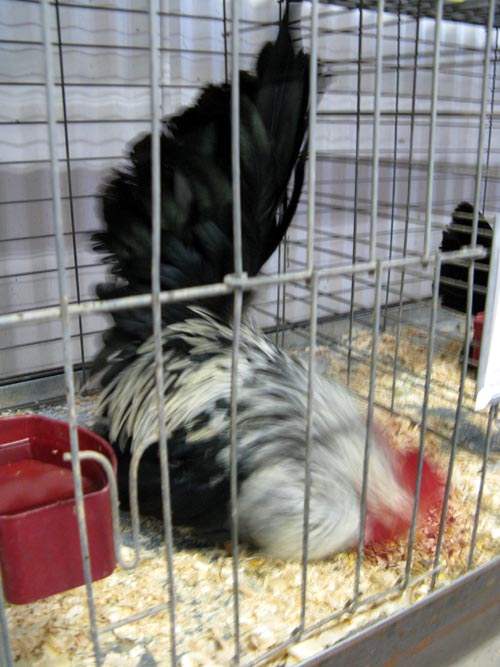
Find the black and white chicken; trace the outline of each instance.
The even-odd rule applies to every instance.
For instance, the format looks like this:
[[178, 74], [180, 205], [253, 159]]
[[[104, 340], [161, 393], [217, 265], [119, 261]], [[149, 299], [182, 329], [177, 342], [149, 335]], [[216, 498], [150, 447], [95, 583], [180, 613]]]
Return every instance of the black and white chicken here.
[[[467, 308], [468, 266], [449, 263], [443, 263], [441, 266], [439, 286], [439, 293], [442, 305], [456, 311], [465, 313]], [[443, 231], [440, 250], [444, 252], [458, 250], [465, 246], [471, 245], [472, 239], [473, 207], [469, 202], [461, 202], [453, 212], [451, 221]], [[475, 315], [485, 310], [487, 288], [489, 272], [489, 252], [487, 257], [475, 262], [473, 282], [472, 314]], [[490, 250], [492, 241], [492, 227], [479, 211], [478, 223], [477, 243]]]
[[[177, 524], [218, 531], [228, 528], [230, 484], [229, 463], [232, 327], [230, 318], [232, 295], [194, 302], [163, 306], [165, 407], [173, 520]], [[307, 364], [277, 348], [261, 331], [244, 321], [241, 332], [238, 378], [237, 438], [239, 530], [241, 537], [279, 558], [298, 558], [302, 553], [307, 392]], [[218, 282], [233, 271], [232, 208], [230, 141], [230, 85], [209, 85], [192, 107], [164, 121], [161, 139], [161, 285], [163, 290]], [[241, 170], [243, 269], [253, 277], [279, 245], [295, 213], [303, 184], [309, 100], [309, 57], [300, 49], [294, 49], [287, 7], [275, 42], [266, 44], [259, 54], [255, 73], [240, 72]], [[96, 359], [95, 376], [101, 388], [99, 410], [107, 426], [107, 434], [118, 455], [120, 493], [126, 506], [131, 452], [141, 444], [153, 443], [141, 460], [138, 483], [141, 512], [161, 516], [161, 485], [157, 443], [159, 438], [155, 393], [154, 351], [150, 308], [113, 312], [114, 325], [104, 336], [104, 347]], [[319, 559], [358, 543], [360, 523], [360, 503], [367, 422], [356, 409], [345, 388], [319, 375], [315, 380], [312, 440], [309, 557]], [[102, 213], [106, 230], [95, 235], [96, 250], [106, 253], [112, 271], [108, 282], [97, 289], [102, 299], [150, 291], [151, 251], [151, 136], [144, 136], [131, 147], [126, 168], [116, 170], [102, 192]], [[367, 492], [366, 542], [398, 534], [409, 526], [418, 456], [395, 454], [378, 431], [373, 433]], [[440, 477], [425, 463], [421, 508], [423, 513], [435, 499]]]

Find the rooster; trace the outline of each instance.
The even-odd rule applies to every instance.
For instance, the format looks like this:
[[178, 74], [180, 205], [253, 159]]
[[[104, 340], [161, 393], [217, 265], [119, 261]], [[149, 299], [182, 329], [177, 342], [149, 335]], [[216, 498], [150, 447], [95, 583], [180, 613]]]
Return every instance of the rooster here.
[[[468, 277], [468, 266], [448, 263], [443, 263], [441, 267], [439, 287], [439, 293], [442, 305], [459, 312], [466, 313]], [[454, 209], [451, 223], [443, 230], [440, 250], [444, 252], [458, 250], [465, 246], [471, 245], [472, 239], [473, 206], [467, 202], [463, 202]], [[473, 315], [482, 312], [485, 308], [489, 269], [489, 255], [481, 260], [476, 260], [474, 269], [472, 311]], [[478, 225], [477, 244], [484, 246], [488, 251], [491, 247], [492, 237], [492, 227], [480, 212], [478, 218]]]
[[[232, 295], [195, 302], [163, 305], [162, 334], [166, 424], [173, 523], [219, 533], [228, 528], [230, 487], [229, 463], [232, 329], [230, 316]], [[308, 370], [305, 362], [279, 349], [260, 331], [245, 320], [241, 328], [238, 371], [237, 446], [239, 534], [243, 539], [279, 558], [299, 558], [302, 553]], [[265, 45], [258, 56], [255, 73], [240, 72], [241, 173], [243, 269], [253, 277], [276, 249], [295, 213], [303, 185], [309, 101], [309, 57], [299, 48], [294, 50], [287, 4], [276, 41]], [[230, 85], [209, 85], [193, 106], [164, 122], [161, 138], [161, 286], [164, 290], [218, 282], [233, 271], [232, 202], [230, 144]], [[120, 495], [127, 506], [129, 463], [135, 448], [151, 443], [141, 459], [138, 478], [140, 512], [161, 517], [162, 510], [151, 312], [147, 308], [114, 312], [114, 326], [104, 335], [104, 345], [95, 362], [95, 380], [101, 387], [98, 410], [118, 457]], [[311, 443], [309, 537], [309, 558], [320, 559], [356, 544], [360, 534], [360, 505], [367, 426], [344, 387], [320, 375], [315, 378]], [[145, 136], [132, 147], [126, 168], [116, 171], [102, 192], [102, 213], [106, 230], [95, 235], [96, 250], [105, 253], [112, 268], [110, 280], [97, 289], [102, 299], [150, 291], [151, 239], [151, 136]], [[408, 528], [412, 512], [417, 455], [397, 456], [378, 431], [371, 434], [365, 541], [399, 534]], [[439, 477], [426, 462], [421, 503], [422, 514], [434, 500]]]

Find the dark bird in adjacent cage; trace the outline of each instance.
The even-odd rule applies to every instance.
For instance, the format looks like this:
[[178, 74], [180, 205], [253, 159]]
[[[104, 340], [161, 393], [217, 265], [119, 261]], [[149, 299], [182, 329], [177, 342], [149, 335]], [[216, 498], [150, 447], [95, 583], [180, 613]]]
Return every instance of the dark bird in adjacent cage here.
[[[170, 304], [163, 306], [163, 357], [170, 488], [174, 523], [211, 531], [227, 530], [230, 513], [230, 425], [232, 325], [232, 295], [188, 303]], [[237, 377], [238, 403], [237, 415], [238, 509], [240, 536], [277, 557], [300, 557], [302, 547], [308, 371], [306, 363], [276, 347], [261, 331], [244, 321], [241, 331]], [[302, 188], [306, 152], [309, 97], [309, 57], [292, 41], [288, 5], [275, 42], [262, 47], [254, 73], [240, 72], [242, 266], [253, 277], [274, 252], [293, 218]], [[163, 290], [220, 282], [233, 268], [232, 201], [230, 145], [230, 85], [211, 86], [202, 92], [195, 105], [164, 122], [161, 138], [161, 286]], [[161, 516], [162, 511], [151, 311], [145, 308], [113, 312], [114, 327], [104, 334], [104, 345], [95, 363], [95, 381], [100, 384], [99, 413], [118, 456], [120, 496], [127, 507], [129, 467], [133, 450], [151, 442], [140, 462], [138, 482], [140, 508], [143, 513]], [[358, 542], [365, 444], [367, 439], [366, 423], [341, 385], [317, 375], [314, 386], [310, 471], [309, 557], [319, 559]], [[106, 230], [95, 235], [96, 249], [106, 254], [112, 270], [109, 281], [97, 290], [102, 299], [150, 292], [151, 248], [151, 138], [147, 135], [132, 146], [126, 167], [115, 172], [102, 193], [102, 212]], [[381, 432], [372, 433], [365, 532], [367, 542], [400, 533], [409, 526], [418, 456], [394, 454]], [[421, 511], [435, 501], [441, 478], [424, 461]]]
[[[443, 263], [441, 266], [439, 286], [439, 293], [442, 305], [459, 312], [465, 313], [467, 309], [468, 264], [461, 264]], [[469, 202], [461, 202], [453, 212], [451, 221], [443, 231], [440, 249], [444, 252], [458, 250], [465, 246], [471, 245], [472, 241], [473, 207]], [[473, 283], [472, 315], [482, 312], [485, 308], [490, 256], [488, 251], [487, 256], [483, 259], [475, 261]], [[489, 251], [492, 243], [492, 228], [481, 212], [478, 213], [478, 221], [477, 244], [483, 246]]]

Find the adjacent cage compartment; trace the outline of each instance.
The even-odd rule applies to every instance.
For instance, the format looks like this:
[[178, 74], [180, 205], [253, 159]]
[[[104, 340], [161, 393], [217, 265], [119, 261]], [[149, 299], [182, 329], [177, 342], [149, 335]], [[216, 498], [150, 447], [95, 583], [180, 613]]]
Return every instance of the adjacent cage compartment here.
[[[447, 484], [443, 518], [380, 550], [352, 550], [315, 563], [274, 561], [242, 545], [226, 550], [205, 545], [188, 533], [143, 517], [139, 538], [136, 517], [121, 514], [124, 563], [109, 578], [93, 583], [84, 565], [85, 586], [16, 609], [0, 599], [1, 664], [133, 665], [300, 664], [366, 665], [368, 654], [374, 665], [434, 664], [440, 640], [449, 649], [449, 662], [487, 637], [498, 620], [498, 544], [499, 434], [495, 408], [474, 413], [476, 373], [468, 358], [473, 341], [472, 298], [461, 313], [442, 306], [439, 296], [442, 263], [466, 266], [485, 257], [481, 234], [452, 256], [439, 253], [443, 232], [458, 204], [467, 200], [494, 228], [499, 196], [496, 75], [499, 26], [495, 2], [293, 2], [306, 50], [318, 56], [330, 81], [312, 117], [307, 185], [288, 235], [257, 280], [234, 275], [216, 288], [234, 292], [236, 301], [253, 284], [258, 287], [249, 314], [277, 344], [350, 388], [363, 410], [403, 447], [423, 445], [443, 469]], [[0, 27], [3, 162], [1, 167], [0, 292], [0, 417], [31, 410], [70, 421], [73, 442], [77, 437], [76, 423], [92, 424], [93, 398], [80, 398], [77, 390], [98, 347], [108, 305], [94, 300], [94, 287], [104, 274], [99, 258], [90, 251], [89, 232], [99, 226], [94, 198], [103, 178], [120, 162], [126, 143], [193, 99], [204, 83], [232, 80], [232, 67], [252, 69], [260, 45], [274, 36], [282, 3], [164, 0], [147, 4], [118, 0], [103, 4], [6, 0]], [[469, 213], [462, 221], [467, 231], [476, 227], [479, 216]], [[159, 316], [159, 289], [154, 285], [149, 302]], [[83, 561], [89, 548], [81, 531]], [[303, 392], [314, 396], [314, 379]], [[469, 272], [469, 294], [476, 283]]]

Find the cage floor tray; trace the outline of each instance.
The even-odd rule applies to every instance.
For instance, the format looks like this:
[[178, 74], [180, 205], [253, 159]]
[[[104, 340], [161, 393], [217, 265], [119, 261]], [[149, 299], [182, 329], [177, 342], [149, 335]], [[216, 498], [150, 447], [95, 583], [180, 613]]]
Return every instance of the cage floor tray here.
[[[74, 496], [73, 476], [70, 463], [63, 460], [63, 455], [70, 450], [68, 424], [40, 416], [26, 416], [0, 419], [0, 564], [5, 597], [9, 602], [17, 604], [29, 602], [82, 584], [84, 579]], [[100, 579], [111, 573], [115, 565], [111, 509], [107, 477], [101, 466], [95, 461], [82, 461], [81, 467], [92, 579]], [[94, 450], [106, 456], [116, 469], [116, 461], [111, 447], [100, 437], [82, 428], [78, 428], [80, 450]]]

